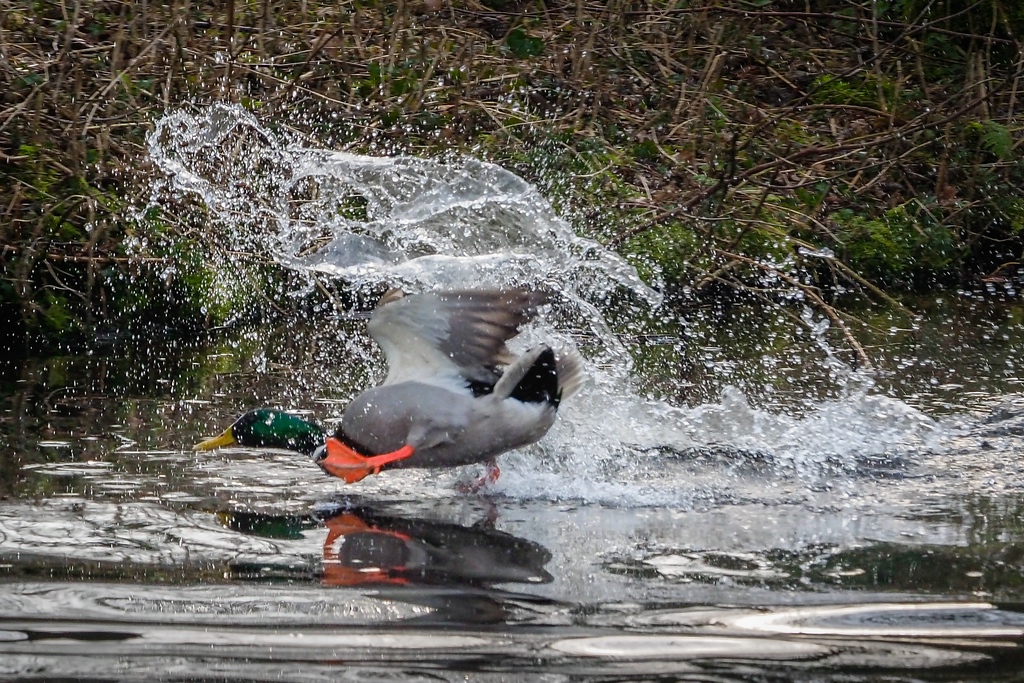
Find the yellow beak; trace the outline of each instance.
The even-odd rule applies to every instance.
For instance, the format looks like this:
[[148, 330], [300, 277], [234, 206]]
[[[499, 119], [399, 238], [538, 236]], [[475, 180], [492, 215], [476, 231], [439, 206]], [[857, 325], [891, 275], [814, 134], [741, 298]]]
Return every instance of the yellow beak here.
[[194, 450], [200, 451], [204, 451], [226, 446], [234, 445], [236, 443], [230, 427], [218, 436], [210, 438], [199, 443], [194, 446]]

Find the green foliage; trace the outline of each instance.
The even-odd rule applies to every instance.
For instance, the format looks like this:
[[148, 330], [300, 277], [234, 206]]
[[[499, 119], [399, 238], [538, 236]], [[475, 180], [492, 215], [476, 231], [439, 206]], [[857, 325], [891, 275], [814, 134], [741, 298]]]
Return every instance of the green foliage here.
[[779, 122], [775, 129], [775, 137], [779, 140], [798, 142], [808, 142], [811, 138], [806, 128], [800, 122], [793, 120], [784, 120]]
[[632, 153], [633, 157], [640, 161], [653, 161], [660, 158], [660, 154], [657, 145], [653, 140], [647, 139], [637, 144], [632, 147]]
[[910, 214], [905, 206], [898, 206], [875, 218], [858, 215], [848, 208], [832, 214], [839, 249], [845, 259], [859, 272], [889, 285], [911, 285], [914, 278], [945, 270], [956, 256], [957, 248], [955, 235], [944, 225], [922, 220]]
[[819, 182], [812, 186], [808, 187], [799, 187], [795, 189], [794, 194], [800, 205], [804, 210], [812, 211], [818, 208], [822, 203], [830, 191], [829, 185], [824, 182]]
[[[1024, 5], [1017, 0], [945, 0], [939, 4], [926, 0], [895, 0], [879, 14], [896, 21], [909, 21], [922, 20], [928, 22], [936, 22], [937, 28], [954, 30], [962, 35], [943, 42], [968, 46], [973, 39], [968, 35], [974, 31], [988, 33], [990, 29], [994, 30], [995, 37], [1003, 40], [1017, 38], [1024, 34]], [[998, 45], [993, 51], [993, 58], [1006, 59], [1008, 64], [1016, 60], [1015, 51]], [[945, 16], [953, 16], [953, 21], [940, 19]]]
[[377, 62], [370, 62], [367, 66], [369, 76], [357, 84], [356, 90], [360, 97], [368, 99], [383, 95], [399, 97], [415, 91], [421, 83], [423, 76], [422, 65], [407, 61], [390, 67]]
[[700, 248], [700, 238], [691, 225], [678, 221], [671, 221], [658, 229], [645, 231], [630, 241], [622, 253], [638, 270], [642, 277], [650, 281], [664, 280], [673, 283], [686, 282], [704, 265], [692, 262]]
[[66, 296], [50, 291], [45, 291], [42, 296], [42, 313], [47, 332], [58, 334], [65, 334], [76, 327], [76, 321], [69, 310], [70, 303]]
[[987, 120], [979, 122], [972, 122], [968, 124], [968, 129], [979, 134], [981, 143], [986, 150], [1000, 160], [1008, 160], [1012, 155], [1015, 141], [1011, 132], [1005, 125], [993, 120]]
[[1006, 197], [997, 204], [1001, 211], [1005, 220], [1008, 230], [1013, 235], [1019, 235], [1024, 234], [1024, 198], [1020, 197]]
[[[579, 232], [622, 248], [645, 273], [684, 287], [722, 264], [714, 249], [785, 264], [796, 243], [828, 245], [853, 269], [892, 286], [967, 282], [1021, 255], [1024, 220], [1024, 162], [1014, 140], [1021, 135], [1019, 88], [1014, 89], [1024, 5], [1008, 0], [896, 0], [871, 4], [828, 0], [797, 21], [778, 16], [805, 4], [764, 0], [694, 0], [671, 10], [657, 3], [610, 11], [593, 3], [549, 5], [541, 16], [510, 0], [486, 0], [471, 12], [430, 11], [421, 3], [235, 3], [234, 67], [224, 62], [225, 5], [201, 0], [191, 3], [186, 23], [175, 4], [148, 4], [144, 20], [137, 5], [83, 2], [72, 17], [60, 3], [0, 1], [0, 28], [17, 48], [0, 67], [8, 90], [1, 96], [20, 109], [0, 133], [8, 160], [0, 163], [4, 279], [0, 279], [0, 301], [6, 316], [57, 334], [116, 316], [128, 321], [158, 310], [192, 324], [211, 324], [264, 308], [282, 274], [262, 262], [228, 258], [218, 251], [217, 227], [181, 218], [180, 206], [168, 206], [173, 222], [154, 211], [138, 222], [125, 217], [124, 197], [147, 197], [152, 188], [144, 135], [169, 104], [238, 101], [275, 127], [321, 146], [382, 154], [475, 154], [513, 168], [538, 186]], [[353, 222], [366, 220], [365, 200], [354, 196], [335, 209]], [[736, 267], [729, 275], [755, 288], [763, 270]], [[964, 109], [985, 82], [986, 105]], [[182, 50], [164, 50], [158, 36], [174, 35]], [[259, 191], [273, 197], [274, 183], [258, 176]], [[49, 77], [35, 65], [52, 64]]]
[[544, 49], [544, 45], [543, 40], [537, 37], [528, 35], [522, 28], [516, 28], [511, 31], [506, 40], [506, 44], [514, 55], [522, 59], [537, 56], [543, 53]]
[[169, 229], [159, 208], [154, 207], [131, 226], [131, 232], [144, 238], [149, 245], [150, 255], [159, 260], [146, 267], [127, 273], [114, 270], [111, 285], [115, 290], [112, 298], [120, 304], [116, 316], [129, 323], [134, 319], [170, 315], [187, 328], [198, 328], [224, 324], [234, 318], [251, 316], [263, 310], [278, 284], [276, 269], [252, 257], [222, 251], [207, 243], [200, 244]]
[[893, 103], [896, 98], [896, 88], [893, 82], [884, 78], [880, 80], [871, 72], [863, 72], [857, 77], [843, 78], [832, 75], [825, 75], [817, 77], [814, 81], [811, 90], [812, 99], [817, 103], [828, 104], [841, 104], [858, 106], [870, 108], [878, 108], [879, 102], [879, 90], [887, 103]]

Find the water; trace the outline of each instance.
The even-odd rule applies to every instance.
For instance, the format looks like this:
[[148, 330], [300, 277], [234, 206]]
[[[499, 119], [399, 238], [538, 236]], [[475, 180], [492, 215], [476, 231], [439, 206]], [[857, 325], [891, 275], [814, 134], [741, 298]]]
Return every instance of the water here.
[[[1, 366], [0, 537], [0, 673], [2, 678], [472, 680], [1019, 680], [1024, 640], [1024, 464], [1024, 405], [1013, 366], [1023, 350], [1018, 307], [962, 294], [923, 303], [924, 317], [909, 321], [894, 313], [872, 320], [875, 372], [852, 372], [826, 323], [796, 300], [793, 310], [811, 324], [796, 328], [776, 312], [737, 306], [724, 313], [672, 315], [624, 261], [574, 234], [529, 184], [483, 161], [368, 158], [317, 151], [226, 107], [164, 117], [151, 141], [152, 158], [168, 176], [153, 199], [201, 206], [224, 234], [223, 252], [258, 251], [302, 277], [296, 300], [324, 286], [359, 292], [366, 301], [387, 284], [417, 289], [482, 284], [543, 286], [559, 296], [518, 344], [547, 338], [583, 350], [591, 377], [541, 444], [501, 458], [502, 478], [478, 495], [457, 493], [475, 471], [397, 471], [345, 487], [297, 455], [232, 449], [196, 454], [190, 444], [219, 431], [248, 406], [271, 405], [304, 411], [331, 425], [355, 391], [383, 377], [382, 362], [357, 317], [343, 305], [269, 325], [236, 322], [210, 340], [135, 337], [111, 353], [10, 361]], [[244, 285], [226, 272], [219, 285], [230, 298]]]

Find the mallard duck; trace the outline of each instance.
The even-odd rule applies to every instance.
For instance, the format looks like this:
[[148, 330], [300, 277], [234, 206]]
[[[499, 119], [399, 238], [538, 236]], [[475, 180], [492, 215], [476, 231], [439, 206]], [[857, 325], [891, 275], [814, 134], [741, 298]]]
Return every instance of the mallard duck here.
[[500, 473], [494, 460], [498, 454], [536, 442], [551, 428], [561, 401], [577, 390], [582, 380], [580, 357], [573, 352], [556, 355], [551, 347], [543, 343], [516, 358], [505, 345], [548, 299], [547, 295], [526, 290], [466, 290], [408, 295], [395, 288], [384, 295], [370, 317], [367, 328], [386, 356], [389, 371], [383, 383], [358, 395], [345, 409], [340, 425], [332, 437], [313, 423], [280, 410], [260, 409], [247, 412], [220, 435], [194, 446], [199, 451], [235, 444], [257, 448], [282, 448], [310, 455], [324, 471], [351, 484], [387, 468], [441, 468], [487, 462], [486, 480], [494, 481]]

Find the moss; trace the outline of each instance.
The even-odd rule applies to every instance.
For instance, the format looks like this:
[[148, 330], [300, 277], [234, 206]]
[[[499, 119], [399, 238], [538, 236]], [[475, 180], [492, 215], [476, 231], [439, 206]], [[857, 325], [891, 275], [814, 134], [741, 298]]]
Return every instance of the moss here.
[[649, 281], [663, 280], [674, 283], [686, 282], [697, 272], [701, 270], [704, 264], [694, 263], [694, 258], [697, 254], [701, 244], [698, 236], [691, 226], [679, 221], [672, 221], [654, 230], [648, 230], [633, 238], [623, 250], [623, 255], [636, 267], [643, 278]]
[[873, 218], [857, 215], [847, 209], [832, 215], [839, 250], [855, 269], [879, 281], [893, 286], [912, 284], [916, 279], [947, 269], [957, 254], [956, 238], [947, 226], [911, 215], [906, 206], [898, 206], [885, 212], [881, 217]]

